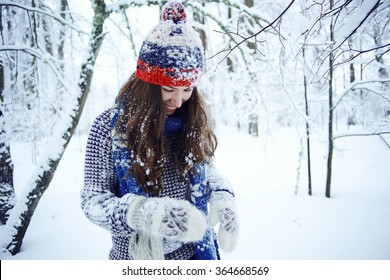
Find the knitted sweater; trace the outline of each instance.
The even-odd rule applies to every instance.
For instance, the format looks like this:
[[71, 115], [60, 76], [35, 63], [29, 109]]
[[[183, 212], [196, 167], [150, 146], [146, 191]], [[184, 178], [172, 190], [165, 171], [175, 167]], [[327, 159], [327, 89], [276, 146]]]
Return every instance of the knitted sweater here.
[[[109, 259], [130, 259], [129, 252], [129, 241], [131, 237], [135, 232], [127, 223], [126, 219], [128, 208], [135, 196], [130, 193], [121, 196], [120, 193], [117, 174], [115, 168], [112, 150], [112, 139], [110, 123], [110, 108], [96, 118], [92, 126], [88, 139], [86, 152], [84, 176], [84, 186], [81, 192], [81, 206], [88, 219], [111, 232], [112, 238], [112, 247], [109, 254]], [[172, 156], [168, 156], [166, 164], [164, 166], [164, 182], [169, 182], [159, 196], [167, 196], [172, 198], [190, 200], [190, 195], [188, 186], [189, 182], [185, 177], [178, 175]], [[195, 253], [195, 243], [185, 243], [178, 241], [171, 241], [163, 240], [165, 259], [192, 259]], [[207, 173], [211, 176], [211, 184], [214, 189], [218, 189], [230, 190], [226, 186], [226, 182], [213, 171]], [[208, 166], [209, 170], [212, 165]]]

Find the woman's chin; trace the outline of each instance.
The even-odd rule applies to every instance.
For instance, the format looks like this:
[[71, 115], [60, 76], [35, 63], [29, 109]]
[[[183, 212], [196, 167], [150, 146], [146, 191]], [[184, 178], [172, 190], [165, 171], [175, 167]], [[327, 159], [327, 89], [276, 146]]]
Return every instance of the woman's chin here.
[[172, 110], [174, 111], [165, 111], [165, 114], [169, 116], [174, 114], [176, 110]]

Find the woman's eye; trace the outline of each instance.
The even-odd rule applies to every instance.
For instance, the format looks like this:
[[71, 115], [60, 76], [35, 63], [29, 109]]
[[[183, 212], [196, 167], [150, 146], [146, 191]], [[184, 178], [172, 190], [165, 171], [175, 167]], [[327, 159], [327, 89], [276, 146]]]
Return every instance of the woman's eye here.
[[173, 92], [175, 90], [163, 88], [164, 91], [169, 92]]

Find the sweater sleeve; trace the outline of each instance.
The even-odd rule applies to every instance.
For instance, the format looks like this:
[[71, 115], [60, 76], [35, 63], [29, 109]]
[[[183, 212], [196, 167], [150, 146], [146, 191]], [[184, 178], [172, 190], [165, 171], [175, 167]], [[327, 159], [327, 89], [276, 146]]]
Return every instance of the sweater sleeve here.
[[117, 196], [118, 183], [112, 153], [112, 143], [110, 125], [110, 111], [106, 110], [96, 118], [89, 133], [86, 150], [84, 170], [84, 185], [81, 191], [81, 207], [88, 219], [97, 225], [105, 228], [115, 235], [126, 235], [132, 232], [126, 221], [126, 217], [129, 206], [134, 197], [134, 194], [127, 194], [121, 197]]
[[228, 179], [220, 174], [214, 162], [212, 162], [208, 164], [207, 163], [206, 168], [207, 180], [209, 184], [211, 194], [221, 194], [228, 197], [235, 197], [234, 191]]

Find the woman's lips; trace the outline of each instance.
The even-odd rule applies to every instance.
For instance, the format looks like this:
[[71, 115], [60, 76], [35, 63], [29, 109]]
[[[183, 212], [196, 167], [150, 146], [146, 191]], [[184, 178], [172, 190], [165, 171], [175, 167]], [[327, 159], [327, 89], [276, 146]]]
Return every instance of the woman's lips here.
[[165, 104], [165, 108], [167, 112], [172, 112], [176, 110], [176, 107], [168, 105], [169, 104]]

